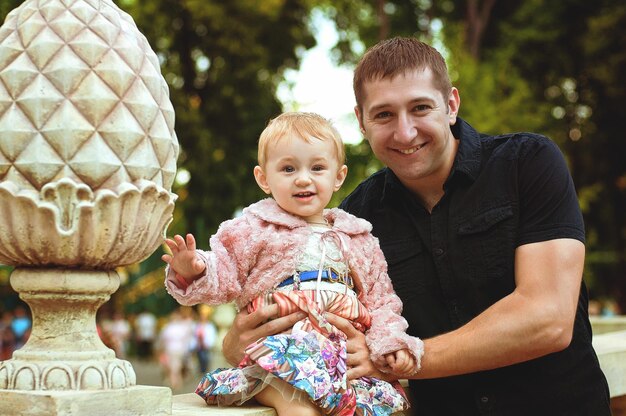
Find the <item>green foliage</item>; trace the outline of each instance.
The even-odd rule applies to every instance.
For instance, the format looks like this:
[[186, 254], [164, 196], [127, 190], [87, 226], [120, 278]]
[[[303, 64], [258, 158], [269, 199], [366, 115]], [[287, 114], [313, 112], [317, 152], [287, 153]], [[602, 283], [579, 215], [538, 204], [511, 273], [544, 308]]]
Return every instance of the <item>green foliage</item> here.
[[25, 0], [2, 0], [0, 3], [0, 22], [4, 22], [5, 18], [11, 10], [12, 10], [19, 6]]
[[504, 132], [527, 131], [542, 131], [545, 127], [545, 120], [548, 113], [548, 107], [540, 103], [529, 105], [534, 99], [529, 83], [519, 73], [515, 67], [506, 59], [501, 58], [502, 52], [498, 55], [494, 54], [492, 59], [484, 59], [480, 61], [471, 56], [463, 46], [465, 40], [461, 25], [457, 23], [448, 23], [445, 38], [446, 49], [450, 52], [447, 61], [454, 85], [459, 89], [461, 99], [460, 116], [467, 120], [478, 130], [486, 133], [499, 134]]

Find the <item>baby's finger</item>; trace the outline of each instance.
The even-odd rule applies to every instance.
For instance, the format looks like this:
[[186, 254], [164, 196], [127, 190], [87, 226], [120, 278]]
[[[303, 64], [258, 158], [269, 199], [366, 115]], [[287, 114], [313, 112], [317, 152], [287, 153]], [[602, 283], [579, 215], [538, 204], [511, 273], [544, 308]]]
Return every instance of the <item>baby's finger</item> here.
[[185, 241], [182, 236], [178, 235], [175, 235], [174, 238], [179, 250], [184, 250], [187, 248], [186, 245]]
[[188, 250], [196, 251], [196, 243], [195, 239], [193, 235], [189, 233], [189, 234], [186, 235], [186, 242]]
[[161, 259], [168, 264], [170, 264], [172, 260], [172, 256], [167, 254], [165, 254], [161, 256]]
[[193, 261], [193, 268], [196, 273], [201, 273], [205, 268], [205, 263], [201, 260], [197, 258]]
[[397, 354], [396, 359], [397, 365], [402, 368], [403, 368], [408, 364], [409, 360], [409, 359], [408, 355], [404, 354]]
[[386, 361], [389, 366], [393, 368], [396, 362], [395, 357], [393, 354], [387, 354], [385, 357]]
[[165, 242], [166, 246], [169, 248], [172, 253], [172, 254], [176, 254], [179, 251], [177, 243], [174, 240], [170, 239], [166, 239]]
[[408, 375], [414, 372], [416, 366], [415, 363], [414, 358], [411, 356], [407, 356], [405, 362], [403, 363], [401, 372]]

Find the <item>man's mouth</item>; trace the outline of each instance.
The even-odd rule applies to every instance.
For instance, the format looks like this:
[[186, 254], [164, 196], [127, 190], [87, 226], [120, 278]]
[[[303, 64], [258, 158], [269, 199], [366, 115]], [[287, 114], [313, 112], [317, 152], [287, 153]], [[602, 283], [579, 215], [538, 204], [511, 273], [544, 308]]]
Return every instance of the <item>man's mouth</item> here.
[[396, 149], [401, 153], [407, 155], [411, 154], [421, 149], [425, 144], [420, 144], [422, 145], [419, 145], [412, 147], [411, 148], [402, 150], [403, 149]]

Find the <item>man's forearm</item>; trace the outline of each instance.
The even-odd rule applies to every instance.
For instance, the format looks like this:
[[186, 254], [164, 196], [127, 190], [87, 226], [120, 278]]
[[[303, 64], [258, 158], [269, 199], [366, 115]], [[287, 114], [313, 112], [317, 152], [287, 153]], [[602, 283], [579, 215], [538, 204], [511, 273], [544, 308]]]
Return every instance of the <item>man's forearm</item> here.
[[567, 329], [563, 328], [559, 319], [554, 319], [555, 313], [546, 310], [549, 305], [534, 305], [517, 294], [513, 294], [494, 305], [466, 325], [456, 330], [424, 341], [425, 354], [422, 358], [422, 370], [414, 378], [428, 378], [443, 377], [492, 369], [530, 360], [565, 348], [568, 344]]

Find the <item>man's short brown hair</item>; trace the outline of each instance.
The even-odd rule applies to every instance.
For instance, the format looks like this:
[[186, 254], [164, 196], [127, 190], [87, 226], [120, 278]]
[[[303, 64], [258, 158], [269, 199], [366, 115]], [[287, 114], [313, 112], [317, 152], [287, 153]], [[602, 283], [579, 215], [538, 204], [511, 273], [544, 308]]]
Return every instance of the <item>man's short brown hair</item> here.
[[368, 49], [359, 62], [354, 72], [353, 87], [358, 108], [362, 111], [362, 104], [365, 99], [363, 85], [368, 81], [392, 78], [410, 71], [423, 70], [427, 68], [432, 70], [435, 87], [440, 90], [446, 101], [452, 88], [444, 58], [437, 50], [429, 45], [414, 38], [402, 37], [395, 37], [380, 42]]

